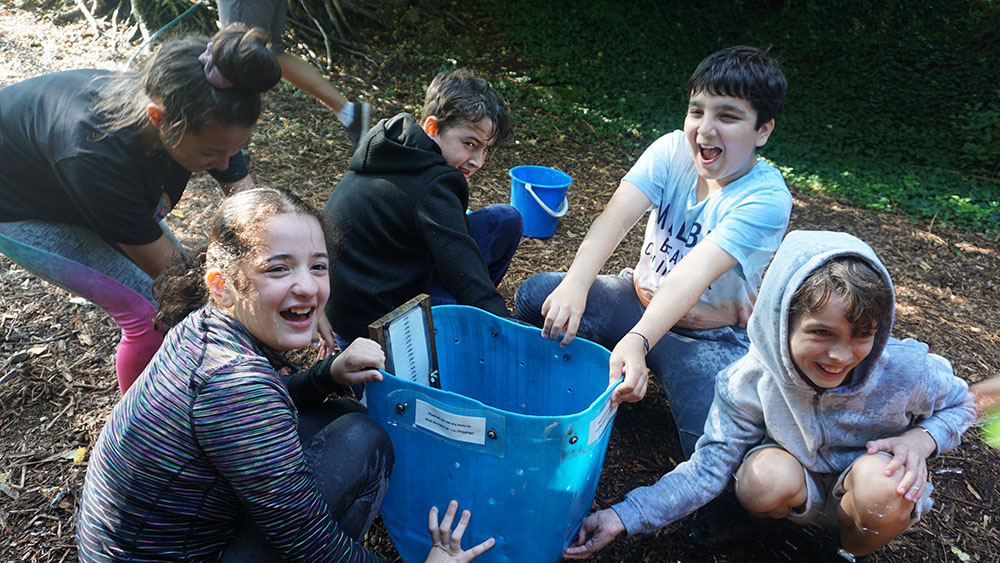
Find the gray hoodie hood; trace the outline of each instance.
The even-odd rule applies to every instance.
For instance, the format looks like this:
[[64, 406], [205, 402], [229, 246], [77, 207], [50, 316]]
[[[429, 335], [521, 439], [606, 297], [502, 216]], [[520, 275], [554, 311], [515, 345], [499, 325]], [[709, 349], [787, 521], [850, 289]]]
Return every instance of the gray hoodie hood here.
[[871, 353], [857, 366], [849, 380], [851, 387], [862, 384], [870, 373], [884, 349], [891, 333], [894, 320], [895, 298], [891, 279], [886, 269], [869, 246], [854, 236], [845, 233], [821, 231], [793, 231], [787, 235], [774, 257], [763, 280], [753, 314], [749, 321], [747, 330], [751, 340], [750, 354], [756, 355], [760, 365], [774, 368], [781, 366], [780, 372], [772, 375], [788, 384], [809, 387], [808, 383], [798, 375], [790, 354], [788, 314], [792, 298], [801, 284], [813, 271], [836, 257], [855, 256], [866, 261], [883, 277], [893, 296], [892, 305], [878, 323]]

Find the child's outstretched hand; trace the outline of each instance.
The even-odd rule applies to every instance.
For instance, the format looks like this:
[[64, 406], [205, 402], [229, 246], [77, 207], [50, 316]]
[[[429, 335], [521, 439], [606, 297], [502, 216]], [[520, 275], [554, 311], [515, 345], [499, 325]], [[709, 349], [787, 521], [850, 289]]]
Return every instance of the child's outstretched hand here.
[[884, 475], [890, 476], [900, 469], [904, 468], [904, 474], [897, 486], [896, 492], [902, 495], [911, 502], [917, 502], [923, 494], [927, 481], [927, 470], [926, 459], [936, 451], [937, 445], [929, 433], [918, 427], [908, 430], [899, 436], [870, 441], [867, 445], [867, 454], [875, 454], [881, 451], [891, 453], [894, 458], [885, 466]]
[[554, 341], [562, 334], [561, 346], [566, 347], [575, 337], [585, 310], [588, 287], [579, 284], [566, 276], [542, 303], [541, 312], [544, 318], [541, 336]]
[[622, 532], [625, 531], [625, 527], [617, 513], [612, 509], [604, 509], [590, 515], [584, 519], [576, 538], [564, 552], [564, 559], [584, 559], [597, 552], [609, 543]]
[[450, 529], [458, 507], [458, 502], [452, 499], [442, 521], [438, 524], [438, 510], [436, 506], [430, 509], [428, 525], [433, 544], [432, 548], [426, 560], [429, 563], [442, 563], [451, 562], [462, 563], [470, 561], [489, 549], [495, 544], [494, 538], [490, 538], [468, 550], [461, 550], [461, 540], [472, 514], [467, 510], [463, 511], [460, 519], [454, 530]]
[[370, 381], [382, 381], [382, 375], [378, 370], [384, 368], [385, 362], [385, 355], [380, 345], [372, 340], [361, 338], [357, 338], [342, 353], [335, 358], [330, 367], [331, 378], [338, 384], [349, 386]]

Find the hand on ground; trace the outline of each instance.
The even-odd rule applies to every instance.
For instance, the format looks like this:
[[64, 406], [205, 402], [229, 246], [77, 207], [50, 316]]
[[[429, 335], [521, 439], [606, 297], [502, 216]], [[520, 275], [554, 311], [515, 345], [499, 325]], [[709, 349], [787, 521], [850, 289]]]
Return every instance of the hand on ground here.
[[617, 513], [612, 509], [605, 509], [592, 514], [585, 518], [576, 537], [564, 553], [564, 559], [584, 559], [597, 552], [613, 540], [621, 532], [625, 531], [625, 527]]

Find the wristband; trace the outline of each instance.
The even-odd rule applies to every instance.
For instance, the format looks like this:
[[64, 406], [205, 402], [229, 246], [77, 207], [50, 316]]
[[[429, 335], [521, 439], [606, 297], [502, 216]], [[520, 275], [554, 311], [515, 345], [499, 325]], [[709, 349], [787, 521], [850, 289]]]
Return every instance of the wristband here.
[[646, 336], [639, 332], [635, 331], [630, 331], [625, 334], [634, 334], [640, 336], [643, 340], [644, 345], [645, 353], [648, 354], [650, 350], [649, 342]]

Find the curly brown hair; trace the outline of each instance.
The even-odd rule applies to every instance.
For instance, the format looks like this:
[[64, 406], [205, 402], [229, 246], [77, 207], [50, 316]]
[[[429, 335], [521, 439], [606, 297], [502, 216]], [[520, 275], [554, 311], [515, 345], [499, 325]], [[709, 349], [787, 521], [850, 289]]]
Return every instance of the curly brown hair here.
[[205, 282], [205, 271], [218, 268], [240, 291], [246, 288], [246, 280], [242, 273], [242, 268], [262, 239], [271, 218], [281, 214], [300, 214], [315, 218], [320, 224], [331, 257], [338, 241], [337, 236], [322, 214], [295, 194], [281, 189], [269, 188], [256, 188], [237, 193], [225, 199], [214, 216], [207, 247], [189, 259], [172, 264], [154, 283], [152, 292], [160, 305], [155, 321], [165, 327], [174, 326], [189, 314], [207, 303], [209, 294]]
[[841, 256], [833, 259], [812, 271], [800, 285], [793, 296], [789, 308], [789, 325], [794, 327], [803, 314], [815, 314], [825, 308], [833, 296], [839, 297], [845, 305], [845, 315], [852, 328], [854, 336], [873, 333], [879, 321], [885, 318], [893, 304], [893, 296], [889, 286], [884, 277], [864, 259], [854, 256]]

